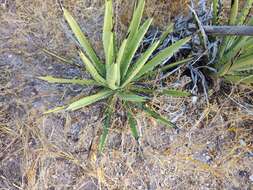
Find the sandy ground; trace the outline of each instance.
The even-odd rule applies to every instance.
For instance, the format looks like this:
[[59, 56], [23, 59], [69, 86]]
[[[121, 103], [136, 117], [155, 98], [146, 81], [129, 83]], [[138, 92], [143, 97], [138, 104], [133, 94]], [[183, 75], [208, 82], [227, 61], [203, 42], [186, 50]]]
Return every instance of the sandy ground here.
[[[138, 128], [141, 135], [140, 145], [136, 144], [127, 128], [116, 120], [109, 136], [107, 145], [103, 155], [98, 155], [96, 146], [101, 129], [101, 110], [103, 102], [97, 104], [73, 113], [68, 113], [45, 116], [41, 114], [49, 108], [67, 103], [74, 97], [81, 97], [92, 92], [93, 88], [83, 88], [79, 86], [59, 85], [50, 85], [37, 79], [41, 75], [51, 75], [71, 78], [75, 76], [88, 77], [85, 71], [60, 62], [42, 52], [41, 48], [46, 48], [55, 52], [62, 56], [78, 61], [74, 43], [63, 21], [60, 9], [56, 1], [46, 0], [1, 0], [0, 5], [0, 189], [16, 190], [20, 189], [35, 190], [86, 190], [107, 189], [130, 190], [204, 189], [222, 189], [245, 190], [253, 189], [253, 98], [253, 91], [242, 87], [232, 87], [222, 86], [222, 90], [214, 93], [210, 98], [209, 106], [201, 94], [195, 102], [192, 98], [181, 99], [164, 97], [152, 100], [166, 116], [176, 122], [180, 129], [176, 131], [159, 125], [152, 120], [146, 120], [140, 112], [138, 116]], [[67, 0], [63, 3], [73, 13], [96, 48], [100, 53], [102, 47], [100, 39], [100, 35], [103, 18], [103, 1], [77, 0]], [[168, 22], [168, 18], [182, 12], [185, 6], [184, 2], [165, 0], [154, 1], [148, 0], [147, 5], [146, 16], [154, 15], [155, 19], [155, 24], [161, 28]], [[120, 35], [125, 30], [131, 14], [132, 2], [118, 0], [115, 4], [117, 11], [117, 29]], [[183, 70], [179, 70], [168, 82], [168, 86], [183, 85], [185, 77], [179, 77]]]

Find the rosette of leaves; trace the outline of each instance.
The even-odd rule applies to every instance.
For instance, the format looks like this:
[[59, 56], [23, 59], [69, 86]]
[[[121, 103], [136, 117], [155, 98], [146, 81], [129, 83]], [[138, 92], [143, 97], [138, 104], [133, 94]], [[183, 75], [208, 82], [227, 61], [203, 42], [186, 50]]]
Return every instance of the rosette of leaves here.
[[[145, 0], [139, 0], [135, 7], [131, 22], [125, 39], [121, 43], [120, 47], [117, 47], [116, 40], [116, 35], [113, 30], [114, 26], [113, 19], [113, 5], [112, 0], [105, 0], [105, 12], [102, 38], [103, 42], [105, 58], [104, 62], [98, 57], [87, 38], [81, 30], [78, 24], [72, 16], [69, 11], [63, 8], [64, 17], [73, 32], [80, 47], [79, 54], [84, 66], [91, 76], [92, 79], [68, 79], [56, 78], [52, 76], [38, 77], [41, 79], [50, 83], [61, 83], [85, 85], [92, 85], [97, 86], [98, 92], [92, 95], [84, 97], [77, 101], [65, 106], [56, 108], [45, 113], [59, 112], [63, 110], [72, 111], [88, 106], [101, 100], [108, 100], [106, 109], [105, 107], [104, 116], [103, 131], [100, 139], [99, 150], [103, 149], [109, 129], [113, 113], [114, 113], [116, 101], [122, 103], [122, 107], [124, 108], [133, 137], [138, 140], [139, 136], [136, 128], [137, 122], [134, 114], [134, 110], [138, 109], [144, 112], [149, 116], [154, 118], [165, 125], [171, 127], [176, 127], [173, 123], [160, 115], [148, 106], [148, 102], [153, 95], [163, 95], [165, 94], [178, 97], [181, 96], [189, 96], [189, 92], [171, 89], [158, 89], [157, 87], [147, 88], [139, 85], [142, 81], [143, 77], [152, 75], [156, 71], [160, 65], [175, 53], [185, 44], [190, 41], [190, 37], [177, 41], [170, 46], [158, 52], [155, 52], [159, 46], [173, 28], [171, 24], [158, 41], [154, 41], [138, 58], [134, 57], [140, 45], [152, 22], [152, 19], [148, 19], [141, 24], [141, 20], [145, 4]], [[170, 65], [164, 66], [165, 70], [176, 66], [185, 62], [184, 60]], [[161, 66], [159, 69], [163, 69]]]
[[[253, 85], [253, 36], [225, 36], [222, 40], [218, 48], [218, 55], [216, 61], [215, 67], [217, 71], [216, 76], [224, 78], [226, 82], [231, 82], [236, 84]], [[249, 16], [251, 8], [252, 8], [253, 0], [246, 0], [244, 7], [245, 8], [239, 9], [239, 0], [231, 0], [231, 6], [229, 19], [227, 24], [234, 26], [242, 26], [244, 25], [253, 26], [253, 17]], [[219, 12], [219, 6], [222, 4], [217, 0], [213, 0], [213, 23], [220, 23], [218, 18], [222, 15]]]

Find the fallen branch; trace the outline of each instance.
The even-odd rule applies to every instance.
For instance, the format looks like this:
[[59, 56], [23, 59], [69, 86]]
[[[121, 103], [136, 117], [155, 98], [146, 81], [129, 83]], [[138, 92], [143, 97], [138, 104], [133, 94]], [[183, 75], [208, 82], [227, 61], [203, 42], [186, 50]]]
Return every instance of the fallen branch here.
[[253, 26], [203, 26], [204, 29], [207, 34], [212, 35], [230, 35], [247, 36], [253, 36]]

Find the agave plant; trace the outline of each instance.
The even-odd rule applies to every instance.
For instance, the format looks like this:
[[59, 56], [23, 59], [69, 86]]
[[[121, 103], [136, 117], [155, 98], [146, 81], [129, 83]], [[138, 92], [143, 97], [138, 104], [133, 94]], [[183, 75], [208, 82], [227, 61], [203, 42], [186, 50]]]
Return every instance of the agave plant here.
[[[149, 48], [138, 57], [134, 57], [142, 41], [152, 22], [152, 19], [148, 19], [141, 25], [141, 20], [145, 4], [145, 0], [139, 0], [135, 7], [129, 29], [125, 38], [118, 49], [116, 42], [116, 35], [113, 30], [114, 26], [113, 19], [113, 5], [112, 0], [105, 0], [105, 11], [103, 31], [103, 42], [105, 57], [105, 61], [100, 60], [86, 37], [82, 32], [80, 27], [71, 15], [69, 11], [63, 8], [64, 17], [74, 34], [80, 46], [79, 55], [86, 69], [93, 79], [65, 79], [48, 76], [39, 78], [50, 83], [61, 83], [85, 85], [93, 85], [98, 87], [99, 91], [95, 94], [81, 98], [81, 99], [63, 107], [58, 107], [52, 110], [47, 111], [46, 113], [58, 112], [63, 110], [74, 111], [106, 98], [108, 102], [104, 112], [104, 116], [103, 132], [100, 139], [99, 150], [103, 149], [110, 125], [116, 102], [121, 104], [125, 111], [133, 137], [137, 140], [139, 138], [136, 126], [137, 125], [136, 118], [134, 114], [134, 110], [139, 109], [163, 124], [170, 127], [175, 127], [175, 125], [164, 117], [160, 116], [157, 112], [148, 105], [148, 101], [151, 99], [152, 95], [161, 95], [165, 94], [173, 96], [190, 96], [188, 92], [170, 89], [159, 89], [156, 87], [149, 88], [144, 85], [140, 85], [144, 77], [152, 75], [158, 68], [158, 66], [169, 58], [191, 39], [190, 37], [177, 41], [170, 46], [158, 52], [156, 50], [172, 29], [172, 24], [163, 34], [160, 40], [155, 41]], [[166, 69], [174, 67], [186, 61], [179, 62], [161, 67], [158, 69]]]
[[[253, 85], [253, 36], [227, 36], [222, 39], [222, 42], [219, 47], [219, 53], [216, 62], [215, 67], [217, 70], [217, 77], [223, 77], [226, 81], [238, 84], [238, 83], [242, 83], [248, 85]], [[247, 0], [243, 9], [239, 11], [239, 0], [232, 0], [231, 3], [231, 8], [229, 20], [227, 24], [230, 25], [246, 25], [253, 26], [253, 17], [248, 16], [253, 3], [253, 0]], [[213, 18], [214, 23], [218, 23], [219, 13], [218, 9], [219, 5], [219, 0], [213, 0], [213, 11], [214, 15]]]

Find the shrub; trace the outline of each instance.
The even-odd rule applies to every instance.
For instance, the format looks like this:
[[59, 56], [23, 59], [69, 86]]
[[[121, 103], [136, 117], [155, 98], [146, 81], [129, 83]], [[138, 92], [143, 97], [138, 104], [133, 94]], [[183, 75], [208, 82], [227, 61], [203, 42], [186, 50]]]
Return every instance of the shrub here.
[[[242, 83], [248, 85], [253, 85], [253, 37], [249, 36], [227, 36], [222, 39], [221, 43], [218, 48], [218, 55], [216, 61], [215, 67], [217, 71], [216, 77], [223, 77], [226, 81], [234, 83]], [[246, 25], [253, 26], [253, 17], [248, 17], [251, 8], [253, 3], [253, 0], [247, 0], [243, 9], [239, 12], [239, 0], [232, 0], [231, 3], [231, 8], [230, 15], [227, 25]], [[213, 18], [214, 23], [218, 23], [219, 13], [218, 9], [219, 5], [218, 0], [213, 0], [213, 12], [214, 14]]]
[[[63, 83], [85, 85], [93, 85], [99, 88], [97, 93], [83, 98], [68, 105], [47, 111], [46, 113], [58, 112], [63, 110], [74, 111], [106, 98], [108, 102], [104, 112], [105, 117], [103, 127], [103, 132], [100, 139], [99, 150], [102, 151], [109, 129], [116, 102], [121, 104], [125, 111], [133, 137], [137, 140], [139, 138], [136, 126], [137, 124], [134, 114], [134, 110], [138, 109], [144, 112], [158, 121], [170, 127], [175, 127], [175, 125], [164, 117], [160, 116], [156, 111], [150, 108], [148, 102], [152, 97], [152, 95], [158, 95], [185, 96], [189, 96], [188, 92], [171, 89], [159, 89], [156, 87], [149, 88], [144, 85], [137, 85], [142, 83], [144, 76], [149, 76], [155, 72], [161, 64], [169, 58], [185, 44], [190, 41], [190, 37], [177, 41], [170, 46], [158, 52], [156, 50], [172, 29], [172, 24], [164, 33], [161, 38], [153, 43], [137, 58], [134, 57], [142, 41], [152, 22], [152, 19], [148, 19], [141, 25], [141, 20], [145, 4], [145, 0], [139, 0], [135, 7], [133, 15], [126, 37], [123, 41], [118, 49], [116, 42], [116, 35], [113, 30], [114, 26], [113, 19], [113, 7], [112, 0], [105, 0], [105, 11], [103, 33], [103, 42], [105, 57], [105, 63], [97, 56], [94, 50], [69, 11], [63, 8], [64, 17], [72, 30], [80, 46], [79, 53], [81, 59], [86, 69], [93, 79], [64, 79], [48, 76], [39, 78], [50, 83]], [[183, 62], [181, 62], [165, 66], [166, 68], [173, 67]]]

